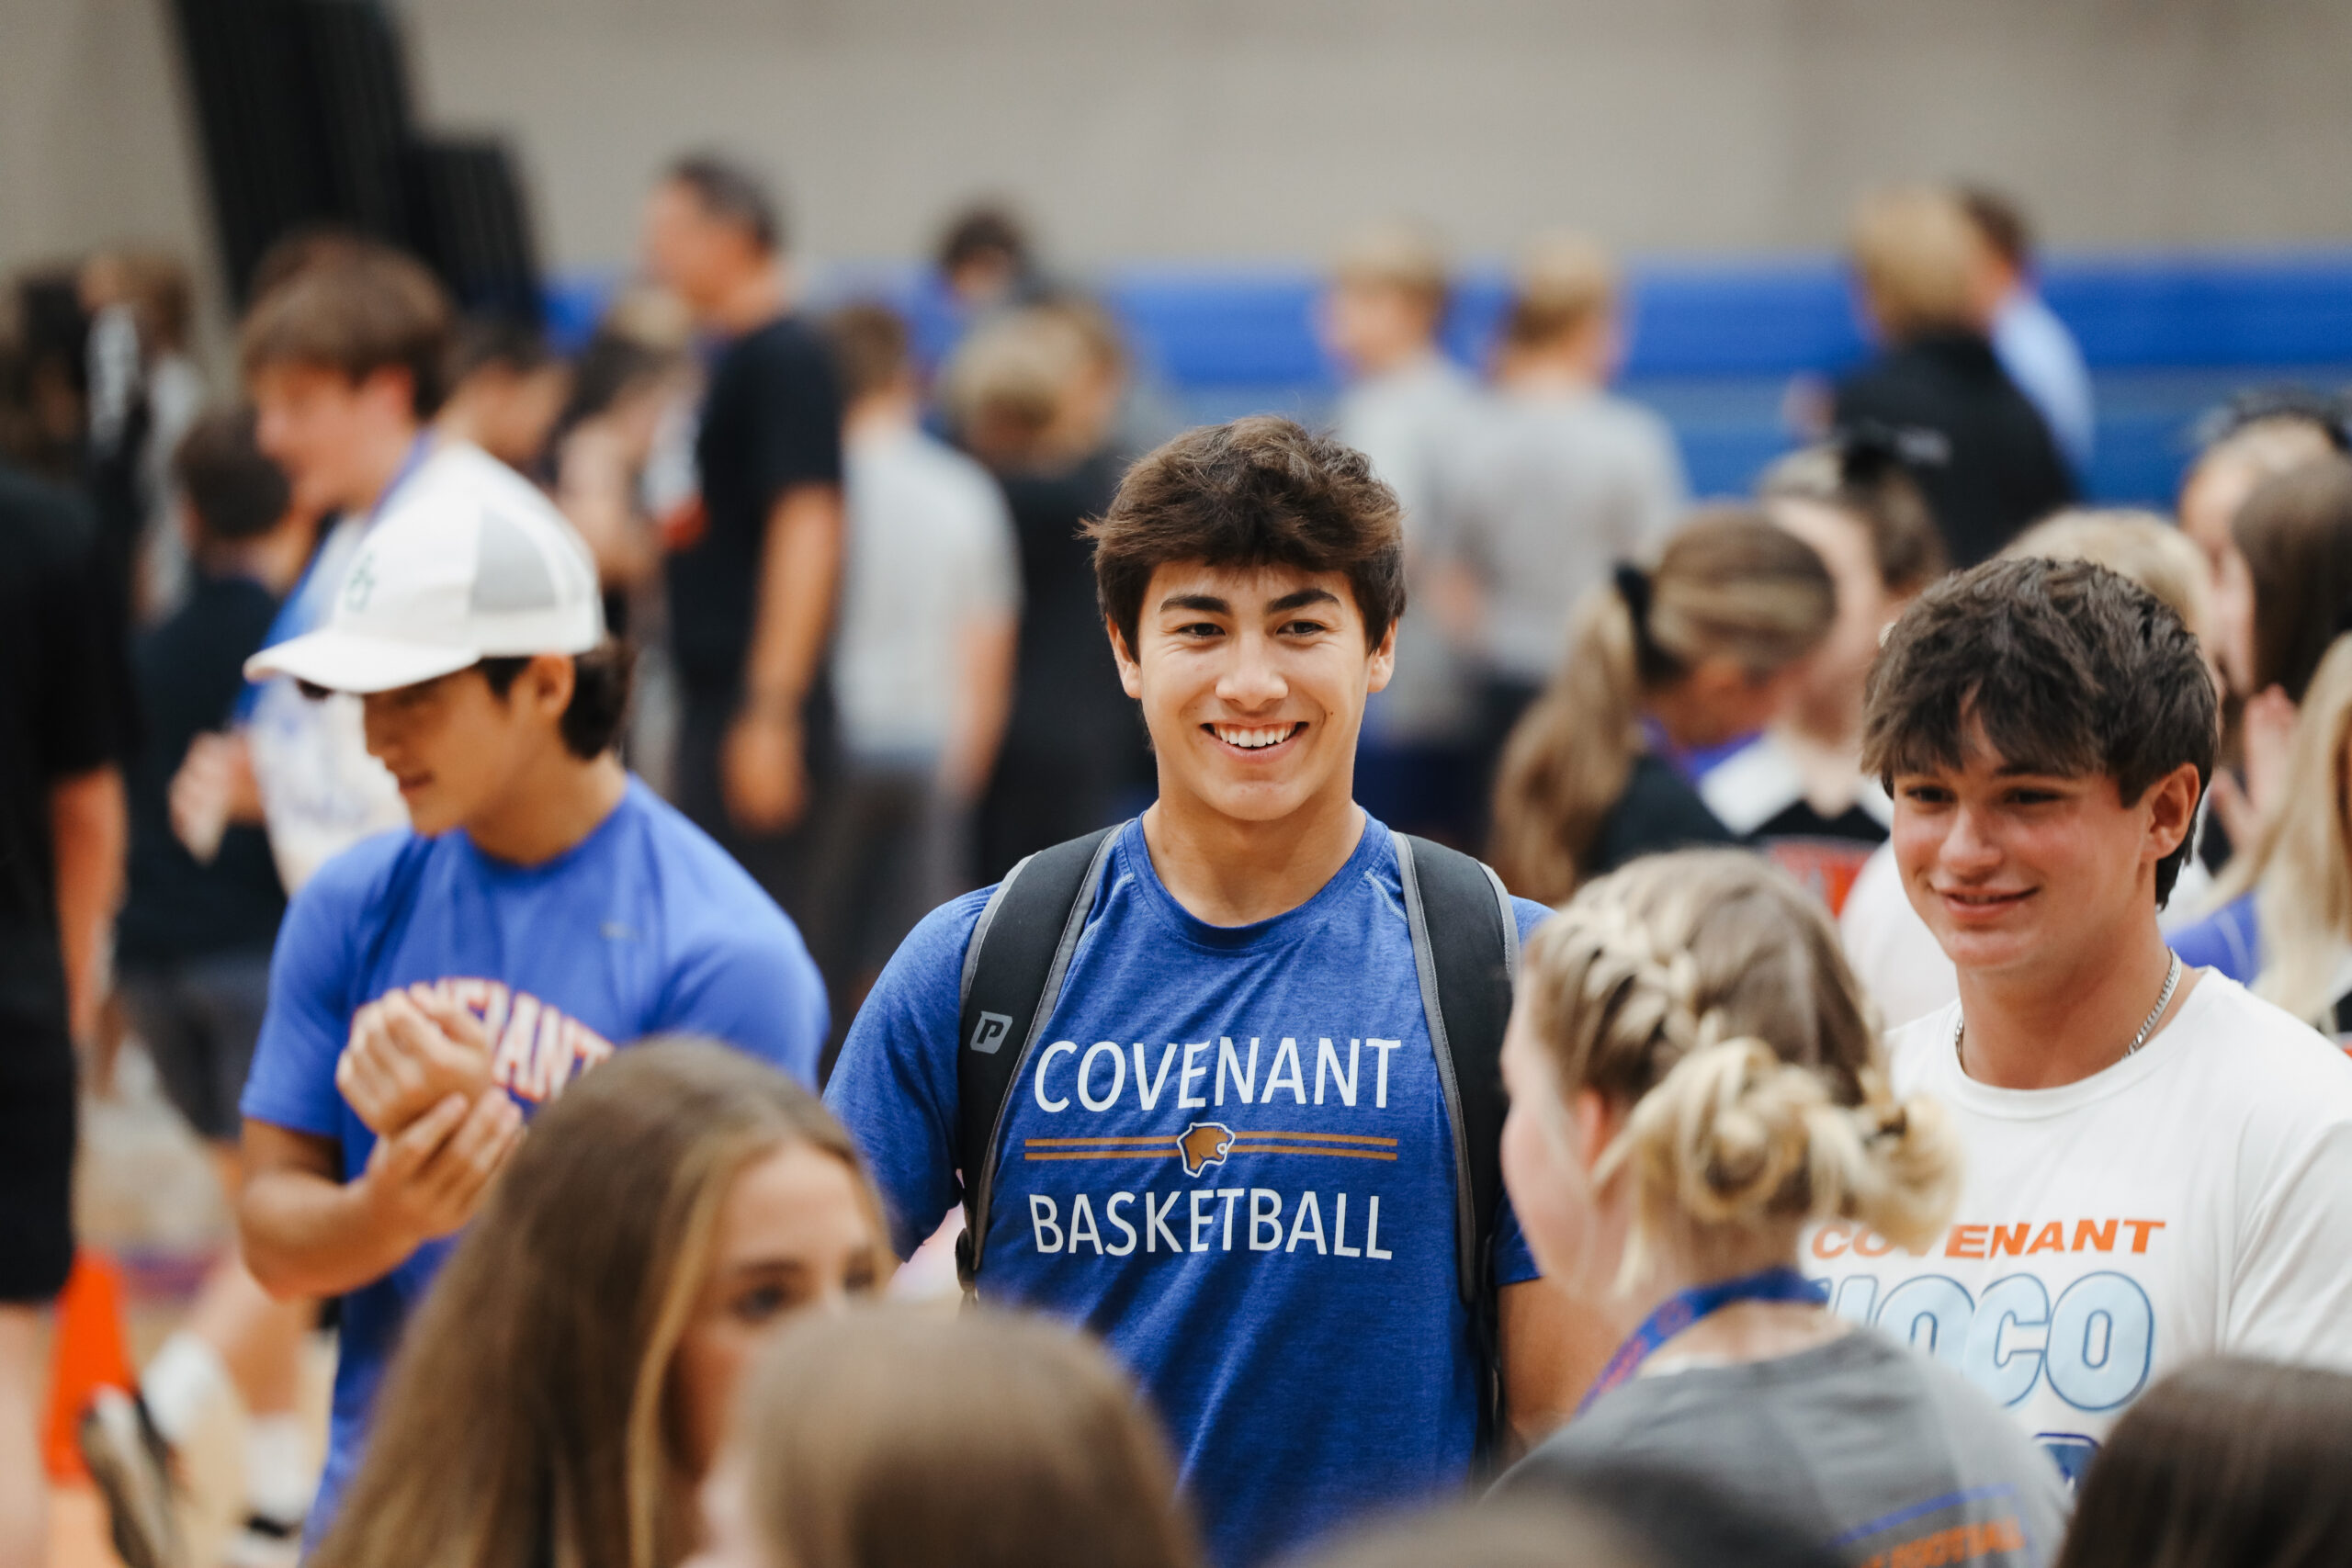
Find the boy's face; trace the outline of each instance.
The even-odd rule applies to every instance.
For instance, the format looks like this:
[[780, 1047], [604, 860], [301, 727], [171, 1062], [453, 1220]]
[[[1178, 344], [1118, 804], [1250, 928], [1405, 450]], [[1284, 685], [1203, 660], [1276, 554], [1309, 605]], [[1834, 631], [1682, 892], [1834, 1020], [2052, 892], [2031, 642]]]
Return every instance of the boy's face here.
[[363, 510], [374, 504], [382, 479], [379, 455], [388, 443], [412, 438], [416, 428], [408, 374], [383, 368], [356, 381], [332, 367], [297, 363], [266, 364], [252, 375], [249, 388], [256, 412], [256, 443], [286, 473], [296, 508], [320, 513], [338, 510]]
[[1250, 822], [1279, 821], [1315, 803], [1351, 795], [1353, 760], [1367, 694], [1385, 687], [1393, 669], [1394, 630], [1368, 652], [1364, 624], [1345, 574], [1273, 566], [1237, 570], [1194, 562], [1163, 565], [1154, 572], [1144, 597], [1136, 649], [1127, 649], [1114, 627], [1112, 636], [1124, 687], [1139, 701], [1156, 753], [1161, 798], [1189, 800], [1222, 816]]
[[555, 727], [570, 699], [573, 678], [570, 659], [540, 656], [526, 668], [503, 699], [493, 693], [479, 668], [363, 697], [366, 747], [394, 776], [417, 833], [429, 836], [467, 825], [511, 804], [533, 766], [562, 745]]
[[2076, 975], [2088, 950], [2109, 951], [2133, 923], [2154, 921], [2154, 874], [2156, 863], [2179, 846], [2193, 823], [2197, 796], [2196, 767], [2188, 763], [2151, 786], [2138, 802], [2126, 806], [2111, 775], [2049, 775], [2013, 770], [1973, 732], [1963, 767], [1895, 774], [1892, 845], [1909, 899], [1962, 972], [2029, 976], [2038, 970], [2061, 977]]
[[677, 181], [663, 181], [649, 196], [642, 231], [645, 263], [650, 275], [701, 317], [718, 306], [747, 271], [765, 265], [763, 255], [739, 225], [710, 214], [694, 189]]

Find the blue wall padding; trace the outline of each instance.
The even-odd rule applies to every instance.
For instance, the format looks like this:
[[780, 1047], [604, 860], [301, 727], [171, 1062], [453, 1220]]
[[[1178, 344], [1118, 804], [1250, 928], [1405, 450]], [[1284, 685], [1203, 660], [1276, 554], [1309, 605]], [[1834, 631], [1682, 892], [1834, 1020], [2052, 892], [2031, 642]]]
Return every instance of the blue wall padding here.
[[[2080, 340], [2100, 398], [2098, 454], [2085, 488], [2100, 501], [2168, 505], [2187, 458], [2186, 430], [2199, 412], [2237, 386], [2290, 379], [2333, 387], [2352, 378], [2352, 250], [2274, 254], [2093, 256], [2052, 261], [2043, 280], [2047, 299]], [[1791, 444], [1781, 404], [1792, 376], [1832, 376], [1869, 353], [1846, 269], [1829, 256], [1726, 262], [1652, 261], [1631, 266], [1624, 391], [1656, 405], [1674, 425], [1696, 489], [1706, 494], [1745, 490], [1763, 465]], [[1102, 294], [1132, 333], [1139, 361], [1188, 416], [1204, 420], [1270, 408], [1314, 418], [1327, 409], [1339, 383], [1313, 330], [1318, 276], [1304, 266], [1156, 265], [1116, 268], [1099, 281]], [[959, 324], [942, 290], [918, 268], [901, 265], [831, 268], [818, 291], [820, 299], [884, 297], [909, 313], [922, 357], [934, 362], [954, 341]], [[1449, 349], [1472, 367], [1482, 363], [1507, 297], [1500, 271], [1472, 268], [1458, 288], [1446, 334]], [[579, 274], [550, 287], [548, 320], [560, 344], [583, 342], [616, 279], [613, 274]]]

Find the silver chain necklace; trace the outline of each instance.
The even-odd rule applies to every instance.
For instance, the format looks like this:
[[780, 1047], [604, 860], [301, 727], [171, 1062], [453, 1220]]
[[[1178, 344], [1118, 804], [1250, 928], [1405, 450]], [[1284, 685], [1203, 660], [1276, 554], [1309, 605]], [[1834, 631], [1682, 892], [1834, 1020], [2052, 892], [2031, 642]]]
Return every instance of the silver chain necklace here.
[[[2170, 954], [2167, 975], [2154, 1005], [2122, 1054], [2125, 1058], [2136, 1054], [2145, 1043], [2172, 1001], [2183, 972], [2183, 965], [2177, 953]], [[1964, 1075], [1966, 1070], [1962, 1049], [1965, 1028], [1965, 1019], [1962, 1013], [1956, 1021], [1953, 1041], [1955, 1055]]]

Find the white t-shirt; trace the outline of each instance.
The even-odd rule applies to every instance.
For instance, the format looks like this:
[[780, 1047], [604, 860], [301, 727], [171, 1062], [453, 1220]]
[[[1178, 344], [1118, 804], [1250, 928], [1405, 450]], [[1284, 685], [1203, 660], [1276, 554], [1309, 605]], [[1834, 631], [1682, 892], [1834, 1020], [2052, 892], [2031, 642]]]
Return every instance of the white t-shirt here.
[[1957, 1004], [1893, 1032], [1888, 1043], [1896, 1094], [1933, 1096], [1953, 1114], [1967, 1153], [1963, 1193], [1951, 1228], [1920, 1257], [1847, 1224], [1818, 1226], [1804, 1242], [1804, 1266], [1830, 1285], [1835, 1310], [1930, 1352], [2000, 1402], [2075, 1476], [2123, 1411], [2159, 1377], [2197, 1357], [2226, 1351], [2352, 1371], [2352, 1061], [2307, 1026], [2208, 970], [2170, 1023], [2136, 1054], [2078, 1083], [2033, 1092], [1991, 1088], [1963, 1075], [1953, 1048]]
[[844, 490], [848, 547], [832, 676], [846, 744], [856, 754], [901, 760], [930, 759], [945, 743], [958, 698], [959, 635], [975, 618], [1017, 616], [1021, 602], [1017, 547], [1002, 492], [982, 467], [917, 429], [862, 433], [845, 446]]

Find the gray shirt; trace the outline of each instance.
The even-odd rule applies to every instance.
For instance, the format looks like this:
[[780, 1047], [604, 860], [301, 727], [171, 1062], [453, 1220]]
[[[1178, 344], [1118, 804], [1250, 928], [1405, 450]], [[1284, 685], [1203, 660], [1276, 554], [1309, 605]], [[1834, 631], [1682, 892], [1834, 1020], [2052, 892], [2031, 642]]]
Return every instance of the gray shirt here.
[[1366, 708], [1365, 733], [1377, 739], [1400, 744], [1442, 742], [1466, 735], [1469, 715], [1463, 671], [1427, 606], [1432, 528], [1437, 515], [1439, 470], [1481, 402], [1478, 389], [1466, 373], [1452, 361], [1435, 354], [1357, 382], [1342, 395], [1334, 412], [1335, 432], [1342, 442], [1366, 454], [1376, 474], [1397, 492], [1408, 555], [1408, 608], [1397, 629], [1396, 663], [1390, 683]]
[[1991, 1568], [2041, 1568], [2059, 1550], [2070, 1505], [2057, 1468], [1989, 1399], [1957, 1375], [1872, 1330], [1859, 1329], [1815, 1348], [1771, 1359], [1636, 1377], [1603, 1396], [1505, 1475], [1497, 1491], [1568, 1486], [1589, 1469], [1645, 1463], [1691, 1473], [1739, 1500], [1790, 1522], [1860, 1568], [1905, 1561], [1983, 1563]]
[[1466, 568], [1483, 589], [1487, 607], [1484, 657], [1495, 672], [1516, 681], [1539, 683], [1550, 675], [1565, 649], [1567, 623], [1577, 599], [1604, 580], [1617, 558], [1646, 559], [1671, 527], [1685, 502], [1685, 479], [1670, 431], [1653, 412], [1621, 398], [1593, 391], [1567, 396], [1499, 393], [1484, 400], [1443, 464], [1434, 547]]

